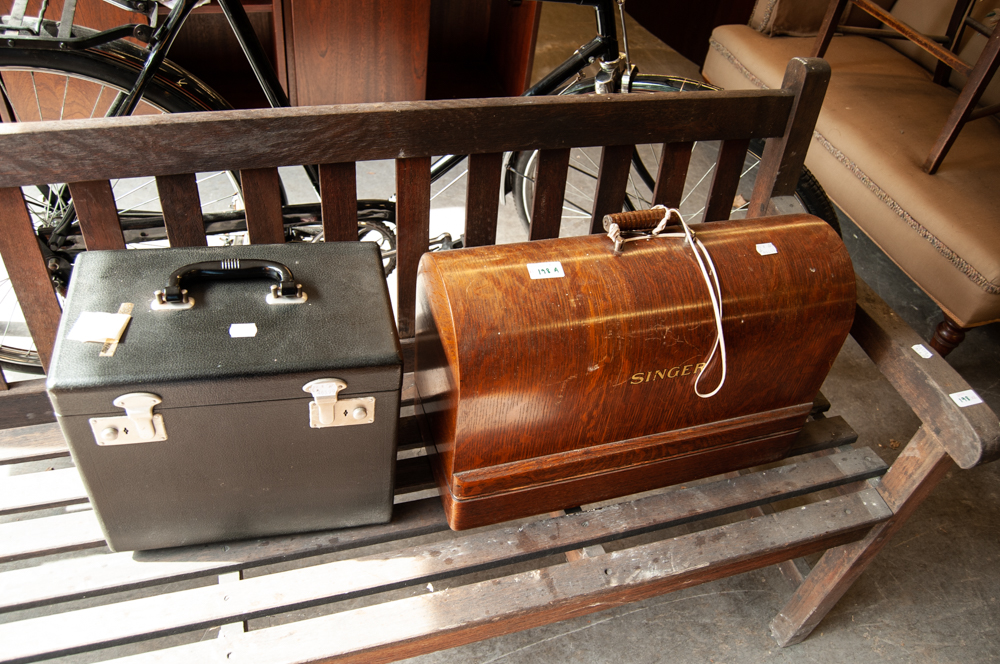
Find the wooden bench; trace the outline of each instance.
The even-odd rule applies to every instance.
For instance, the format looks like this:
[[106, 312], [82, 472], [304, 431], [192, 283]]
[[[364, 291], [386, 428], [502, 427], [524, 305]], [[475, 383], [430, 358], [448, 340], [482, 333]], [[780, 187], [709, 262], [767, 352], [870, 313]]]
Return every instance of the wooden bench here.
[[[1000, 452], [1000, 422], [984, 404], [960, 409], [947, 395], [970, 388], [937, 354], [925, 360], [910, 348], [920, 340], [862, 281], [853, 335], [924, 423], [889, 469], [871, 450], [851, 448], [855, 436], [843, 419], [822, 416], [828, 405], [821, 397], [786, 466], [752, 469], [600, 506], [458, 534], [449, 532], [428, 470], [411, 376], [405, 376], [394, 519], [387, 525], [141, 553], [109, 553], [91, 512], [52, 508], [84, 504], [87, 498], [73, 469], [29, 473], [0, 480], [0, 514], [29, 517], [0, 524], [0, 612], [25, 611], [0, 628], [0, 661], [32, 661], [195, 632], [194, 638], [163, 639], [128, 661], [391, 661], [585, 614], [775, 563], [802, 583], [772, 626], [781, 644], [804, 639], [954, 462], [966, 468], [992, 459]], [[569, 146], [662, 142], [681, 155], [695, 139], [724, 139], [713, 197], [731, 202], [746, 140], [771, 136], [754, 195], [755, 214], [783, 205], [793, 189], [826, 81], [823, 63], [794, 60], [781, 90], [385, 104], [0, 126], [0, 152], [13, 157], [0, 164], [0, 247], [42, 355], [47, 358], [59, 313], [17, 187], [34, 182], [66, 181], [93, 205], [79, 207], [89, 249], [124, 246], [107, 193], [107, 178], [151, 174], [191, 203], [189, 171], [239, 169], [246, 187], [249, 231], [253, 242], [280, 242], [275, 168], [287, 164], [322, 163], [325, 237], [354, 237], [354, 160], [395, 158], [397, 166], [399, 248], [399, 326], [406, 350], [412, 347], [416, 261], [427, 246], [430, 154], [471, 153], [466, 240], [474, 246], [494, 241], [503, 150], [542, 148], [532, 239], [557, 235], [559, 211]], [[67, 455], [56, 424], [41, 423], [44, 395], [37, 385], [14, 385], [0, 400], [9, 430], [0, 433], [0, 464], [17, 464]], [[628, 150], [604, 151], [597, 213], [621, 209]], [[180, 209], [166, 220], [176, 245], [199, 243], [197, 216]], [[245, 620], [328, 606], [312, 617], [245, 632]], [[492, 570], [491, 578], [435, 592], [434, 582]], [[804, 579], [792, 559], [825, 550], [820, 562]], [[650, 534], [701, 521], [699, 532], [651, 539]], [[386, 600], [355, 609], [350, 601], [384, 593]], [[196, 632], [215, 627], [220, 638], [200, 642]], [[110, 595], [93, 607], [73, 601]], [[667, 202], [678, 193], [662, 186], [659, 195]], [[505, 568], [515, 563], [532, 565], [526, 572]], [[409, 597], [395, 598], [390, 591], [409, 588]], [[621, 540], [610, 553], [600, 546]]]

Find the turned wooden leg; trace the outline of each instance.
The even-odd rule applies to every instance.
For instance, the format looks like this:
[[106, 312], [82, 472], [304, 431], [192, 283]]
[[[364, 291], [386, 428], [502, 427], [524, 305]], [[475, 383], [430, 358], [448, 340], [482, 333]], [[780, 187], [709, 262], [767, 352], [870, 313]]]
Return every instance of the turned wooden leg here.
[[946, 356], [963, 341], [969, 328], [963, 328], [946, 315], [944, 319], [937, 327], [935, 333], [930, 342], [931, 347], [935, 349], [942, 357]]
[[893, 512], [893, 517], [877, 526], [862, 540], [828, 550], [809, 574], [771, 624], [772, 635], [780, 646], [794, 645], [805, 639], [861, 574], [876, 555], [936, 485], [953, 466], [953, 462], [938, 442], [920, 429], [876, 487]]

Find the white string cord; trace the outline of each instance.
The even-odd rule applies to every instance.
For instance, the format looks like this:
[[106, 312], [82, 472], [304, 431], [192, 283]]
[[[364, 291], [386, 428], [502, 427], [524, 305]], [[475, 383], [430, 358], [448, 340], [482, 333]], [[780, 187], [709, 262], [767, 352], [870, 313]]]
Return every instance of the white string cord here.
[[[677, 209], [656, 206], [652, 209], [665, 209], [665, 215], [658, 225], [651, 231], [650, 236], [622, 238], [620, 229], [617, 224], [610, 224], [608, 235], [616, 245], [616, 253], [625, 242], [652, 237], [671, 238], [683, 238], [690, 246], [706, 286], [712, 307], [716, 331], [716, 337], [703, 369], [694, 383], [694, 391], [698, 397], [707, 398], [715, 396], [721, 389], [725, 382], [727, 374], [727, 355], [722, 322], [722, 296], [716, 268], [707, 249], [701, 241], [690, 229]], [[715, 355], [718, 351], [722, 365], [722, 374], [718, 384], [710, 393], [702, 393], [699, 389], [700, 381]], [[676, 213], [682, 228], [682, 233], [663, 233], [672, 213]]]

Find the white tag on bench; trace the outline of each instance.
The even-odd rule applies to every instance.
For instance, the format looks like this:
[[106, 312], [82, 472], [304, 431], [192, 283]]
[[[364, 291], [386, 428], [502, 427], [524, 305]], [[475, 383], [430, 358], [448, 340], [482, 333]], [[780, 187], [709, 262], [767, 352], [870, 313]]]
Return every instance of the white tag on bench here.
[[954, 402], [960, 407], [967, 407], [969, 406], [983, 403], [983, 401], [975, 391], [970, 389], [965, 391], [953, 393], [949, 395]]

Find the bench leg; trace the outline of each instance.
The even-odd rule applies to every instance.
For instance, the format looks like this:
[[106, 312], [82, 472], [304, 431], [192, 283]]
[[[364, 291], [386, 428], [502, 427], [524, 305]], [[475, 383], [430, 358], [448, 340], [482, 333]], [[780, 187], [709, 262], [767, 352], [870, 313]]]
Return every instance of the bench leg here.
[[956, 322], [949, 317], [945, 316], [943, 321], [938, 325], [930, 342], [931, 347], [935, 349], [942, 357], [946, 356], [960, 344], [964, 339], [969, 328], [963, 328]]
[[893, 512], [893, 517], [877, 526], [862, 540], [828, 550], [809, 574], [771, 624], [772, 635], [780, 646], [794, 645], [805, 639], [856, 580], [875, 556], [949, 470], [953, 467], [953, 463], [939, 443], [921, 429], [914, 436], [881, 481], [876, 481], [876, 487]]

